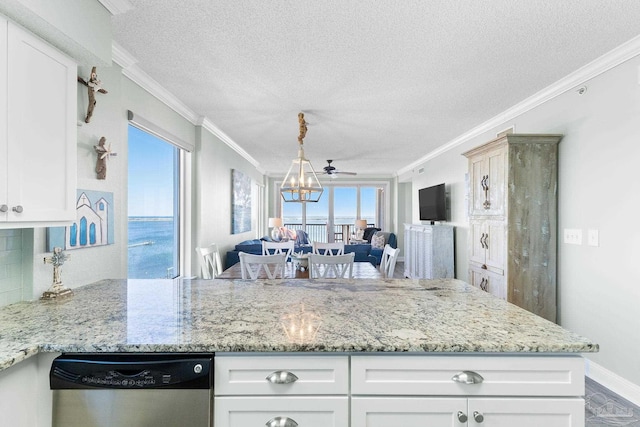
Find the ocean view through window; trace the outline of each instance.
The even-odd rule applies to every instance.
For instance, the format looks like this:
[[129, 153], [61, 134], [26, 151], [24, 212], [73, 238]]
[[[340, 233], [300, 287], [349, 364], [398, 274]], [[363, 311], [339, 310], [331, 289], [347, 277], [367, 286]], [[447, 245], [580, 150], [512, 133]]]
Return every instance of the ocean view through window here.
[[137, 279], [175, 278], [180, 275], [179, 266], [179, 148], [134, 126], [129, 125], [128, 204], [128, 278]]

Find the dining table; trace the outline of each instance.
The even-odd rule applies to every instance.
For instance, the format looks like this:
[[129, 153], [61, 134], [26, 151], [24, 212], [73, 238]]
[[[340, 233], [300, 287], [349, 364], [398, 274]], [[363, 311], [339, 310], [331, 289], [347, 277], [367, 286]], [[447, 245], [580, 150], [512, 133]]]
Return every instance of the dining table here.
[[[383, 273], [375, 266], [368, 262], [353, 262], [353, 279], [379, 279], [384, 278]], [[308, 269], [304, 269], [296, 268], [295, 264], [287, 261], [283, 276], [283, 279], [309, 279], [309, 273]], [[222, 272], [222, 273], [214, 278], [218, 279], [242, 279], [242, 275], [240, 263], [236, 263]], [[259, 278], [267, 278], [266, 274], [262, 268], [259, 275]]]

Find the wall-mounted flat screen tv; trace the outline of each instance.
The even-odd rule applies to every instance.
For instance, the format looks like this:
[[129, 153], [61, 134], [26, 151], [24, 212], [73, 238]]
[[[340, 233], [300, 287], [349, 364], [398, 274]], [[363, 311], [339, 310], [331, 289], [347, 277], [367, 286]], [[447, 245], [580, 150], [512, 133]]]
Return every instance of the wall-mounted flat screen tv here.
[[433, 186], [419, 189], [419, 216], [421, 221], [447, 221], [446, 212], [446, 200], [445, 183]]

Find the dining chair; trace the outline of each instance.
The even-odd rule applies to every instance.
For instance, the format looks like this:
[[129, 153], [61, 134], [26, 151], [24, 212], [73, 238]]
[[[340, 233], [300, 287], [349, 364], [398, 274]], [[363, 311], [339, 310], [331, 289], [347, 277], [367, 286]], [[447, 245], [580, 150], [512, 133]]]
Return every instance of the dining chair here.
[[351, 253], [340, 255], [330, 255], [310, 254], [309, 259], [309, 278], [353, 278], [353, 266], [355, 255], [352, 251]]
[[285, 263], [286, 263], [290, 260], [295, 248], [295, 240], [288, 240], [290, 241], [278, 242], [274, 242], [262, 241], [262, 255], [286, 254]]
[[200, 247], [194, 248], [199, 256], [199, 260], [201, 271], [201, 277], [204, 279], [212, 279], [221, 274], [223, 270], [222, 265], [221, 258], [216, 244], [214, 243], [206, 247]]
[[241, 276], [243, 280], [249, 279], [254, 280], [259, 278], [261, 270], [264, 270], [268, 279], [276, 279], [279, 274], [280, 278], [284, 278], [284, 271], [286, 263], [286, 254], [284, 253], [271, 255], [261, 255], [249, 254], [241, 251], [239, 254], [241, 269]]
[[328, 256], [337, 255], [344, 255], [344, 249], [345, 245], [344, 242], [327, 243], [321, 242], [312, 242], [312, 253], [320, 255], [330, 255]]
[[394, 273], [397, 260], [400, 252], [399, 248], [394, 249], [387, 243], [384, 248], [381, 260], [380, 266], [380, 270], [384, 277], [389, 278], [393, 278]]

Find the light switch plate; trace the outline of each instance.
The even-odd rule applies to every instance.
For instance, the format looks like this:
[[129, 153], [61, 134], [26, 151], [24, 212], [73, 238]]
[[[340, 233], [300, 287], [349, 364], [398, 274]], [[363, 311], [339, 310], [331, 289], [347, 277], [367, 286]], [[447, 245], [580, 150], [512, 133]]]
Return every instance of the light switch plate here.
[[590, 246], [595, 246], [595, 247], [599, 246], [599, 233], [598, 229], [588, 229], [587, 238], [587, 244]]
[[582, 245], [582, 229], [564, 229], [564, 243], [570, 244], [581, 245]]

